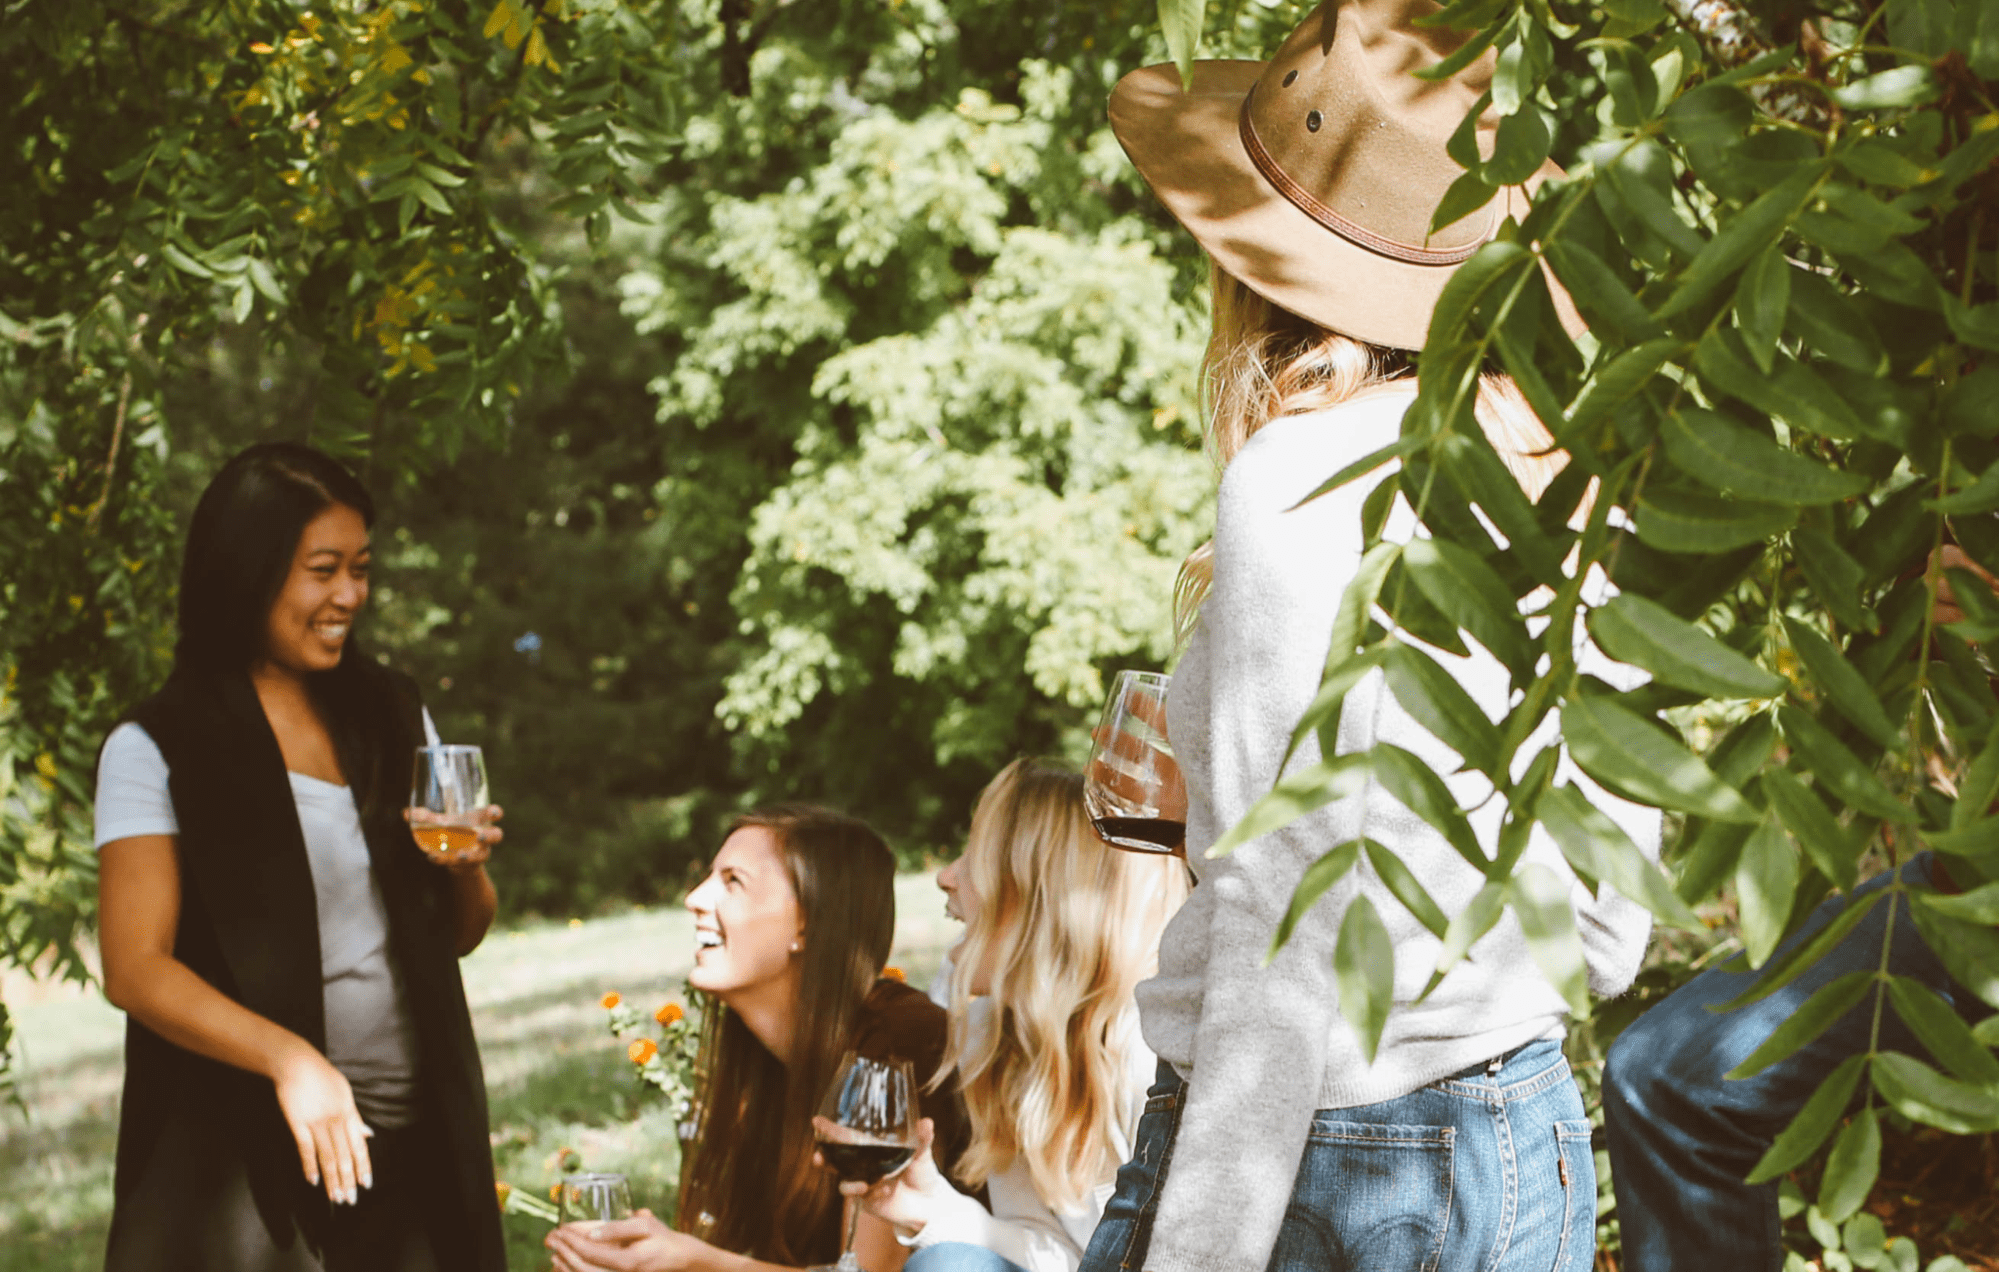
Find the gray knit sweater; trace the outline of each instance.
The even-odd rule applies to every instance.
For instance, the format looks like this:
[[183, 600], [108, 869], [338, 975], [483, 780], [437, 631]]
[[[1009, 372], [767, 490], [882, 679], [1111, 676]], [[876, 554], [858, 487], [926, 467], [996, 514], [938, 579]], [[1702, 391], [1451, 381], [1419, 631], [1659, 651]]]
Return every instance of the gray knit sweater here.
[[[1319, 902], [1272, 965], [1261, 966], [1268, 943], [1305, 868], [1329, 848], [1364, 833], [1395, 851], [1449, 914], [1461, 911], [1483, 881], [1434, 830], [1375, 786], [1210, 863], [1204, 851], [1272, 787], [1290, 734], [1317, 690], [1339, 597], [1361, 559], [1360, 503], [1391, 467], [1293, 512], [1292, 506], [1341, 466], [1395, 440], [1410, 394], [1398, 391], [1267, 424], [1228, 466], [1220, 486], [1212, 586], [1191, 644], [1172, 677], [1168, 730], [1189, 787], [1188, 859], [1202, 881], [1163, 935], [1158, 975], [1137, 989], [1145, 1041], [1190, 1084], [1145, 1263], [1149, 1272], [1261, 1272], [1275, 1243], [1315, 1109], [1359, 1106], [1396, 1098], [1537, 1038], [1562, 1034], [1565, 1003], [1540, 974], [1510, 913], [1423, 1004], [1414, 1003], [1435, 964], [1440, 943], [1396, 901], [1364, 862]], [[1395, 1004], [1372, 1066], [1336, 1009], [1331, 955], [1342, 916], [1356, 893], [1369, 896], [1395, 939]], [[1457, 772], [1460, 758], [1401, 710], [1376, 672], [1347, 698], [1338, 733], [1341, 754], [1392, 741], [1429, 761], [1447, 780], [1491, 852], [1502, 811], [1483, 775]], [[1577, 883], [1572, 894], [1594, 992], [1621, 993], [1636, 973], [1649, 932], [1649, 915], [1605, 887], [1595, 900]], [[1443, 661], [1495, 721], [1510, 704], [1505, 670], [1467, 637], [1473, 657]], [[1565, 761], [1561, 772], [1656, 856], [1658, 816], [1603, 793]], [[1526, 857], [1573, 879], [1555, 844], [1538, 829]], [[1629, 684], [1632, 674], [1583, 647], [1584, 668]], [[1406, 541], [1415, 520], [1399, 500], [1388, 535]], [[1553, 736], [1553, 717], [1521, 751], [1521, 766]], [[1293, 768], [1320, 758], [1309, 742]]]

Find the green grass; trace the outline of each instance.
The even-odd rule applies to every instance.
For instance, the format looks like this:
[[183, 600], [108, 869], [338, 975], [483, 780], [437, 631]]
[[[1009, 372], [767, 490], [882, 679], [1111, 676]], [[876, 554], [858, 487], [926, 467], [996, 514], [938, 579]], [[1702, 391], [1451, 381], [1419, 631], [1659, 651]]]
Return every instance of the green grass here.
[[[678, 992], [692, 956], [692, 923], [684, 910], [659, 907], [582, 922], [535, 922], [495, 933], [462, 964], [487, 1076], [496, 1171], [500, 1179], [543, 1195], [560, 1173], [553, 1157], [563, 1147], [578, 1151], [586, 1169], [626, 1172], [637, 1204], [660, 1210], [671, 1206], [678, 1168], [678, 1148], [662, 1102], [645, 1097], [617, 1040], [608, 1031], [599, 999], [609, 989], [642, 1006], [662, 1002]], [[44, 993], [44, 999], [18, 1008], [20, 1086], [27, 1112], [0, 1112], [0, 1272], [66, 1272], [100, 1267], [110, 1204], [117, 1098], [122, 1070], [123, 1016], [94, 992]], [[958, 928], [943, 916], [941, 897], [925, 874], [898, 879], [898, 940], [890, 961], [918, 985], [925, 984]], [[540, 1241], [546, 1225], [512, 1214], [506, 1220], [510, 1269], [545, 1268]]]

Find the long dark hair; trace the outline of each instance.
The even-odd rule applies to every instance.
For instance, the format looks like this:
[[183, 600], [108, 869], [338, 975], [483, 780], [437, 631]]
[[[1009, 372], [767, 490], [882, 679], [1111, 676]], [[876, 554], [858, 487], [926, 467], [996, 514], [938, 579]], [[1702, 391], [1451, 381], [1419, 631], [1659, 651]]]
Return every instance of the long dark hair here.
[[823, 1247], [826, 1232], [836, 1232], [840, 1199], [834, 1179], [810, 1164], [814, 1146], [810, 1120], [857, 1028], [862, 1005], [886, 963], [894, 935], [894, 855], [876, 831], [856, 818], [814, 805], [785, 804], [747, 813], [734, 821], [730, 833], [746, 827], [766, 828], [776, 840], [800, 909], [805, 935], [790, 1065], [782, 1064], [733, 1013], [723, 1013], [714, 1061], [700, 1103], [706, 1111], [698, 1156], [678, 1213], [682, 1231], [701, 1230], [721, 1248], [789, 1266], [832, 1260], [838, 1250]]
[[[352, 508], [371, 529], [377, 512], [371, 494], [349, 470], [325, 453], [297, 442], [255, 444], [228, 460], [202, 493], [190, 523], [181, 569], [174, 675], [211, 677], [244, 674], [265, 654], [268, 616], [290, 572], [303, 531], [323, 510], [336, 505]], [[409, 730], [392, 683], [350, 634], [336, 668], [307, 676], [308, 692], [327, 726], [364, 819], [378, 814], [403, 793], [387, 771], [387, 756], [406, 754]]]

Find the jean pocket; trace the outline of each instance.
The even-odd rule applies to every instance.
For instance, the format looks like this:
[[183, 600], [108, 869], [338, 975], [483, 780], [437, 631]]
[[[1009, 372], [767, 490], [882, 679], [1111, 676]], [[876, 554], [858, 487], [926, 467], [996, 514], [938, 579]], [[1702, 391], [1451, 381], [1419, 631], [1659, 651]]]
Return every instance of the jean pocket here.
[[1270, 1265], [1277, 1270], [1329, 1269], [1435, 1271], [1440, 1261], [1453, 1207], [1455, 1127], [1340, 1122], [1322, 1118], [1314, 1120], [1301, 1168]]
[[1564, 1199], [1564, 1221], [1554, 1272], [1586, 1272], [1595, 1262], [1596, 1176], [1591, 1124], [1586, 1120], [1561, 1120], [1554, 1124], [1557, 1152], [1557, 1168]]

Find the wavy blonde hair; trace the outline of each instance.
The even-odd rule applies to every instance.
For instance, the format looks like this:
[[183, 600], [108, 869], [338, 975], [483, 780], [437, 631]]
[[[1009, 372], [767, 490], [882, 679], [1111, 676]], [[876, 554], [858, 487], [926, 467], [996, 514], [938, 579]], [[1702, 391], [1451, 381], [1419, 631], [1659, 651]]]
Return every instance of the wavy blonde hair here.
[[[1332, 331], [1277, 306], [1211, 262], [1212, 329], [1201, 367], [1207, 444], [1219, 468], [1227, 465], [1255, 433], [1275, 418], [1322, 411], [1394, 386], [1415, 387], [1413, 367], [1405, 354]], [[1474, 411], [1482, 431], [1530, 500], [1536, 500], [1568, 461], [1509, 376], [1483, 374]], [[1212, 582], [1212, 541], [1196, 549], [1184, 563], [1175, 584], [1174, 611], [1176, 635], [1184, 643]]]
[[[961, 867], [979, 902], [955, 957], [947, 1050], [936, 1085], [954, 1073], [970, 1117], [973, 1136], [954, 1173], [973, 1188], [1019, 1159], [1025, 1163], [1037, 1195], [1054, 1210], [1073, 1210], [1122, 1163], [1115, 1139], [1135, 1129], [1125, 1124], [1133, 1096], [1124, 1049], [1137, 1039], [1133, 988], [1155, 970], [1159, 932], [1188, 894], [1187, 874], [1179, 859], [1111, 850], [1094, 835], [1085, 810], [1081, 775], [1047, 761], [1021, 758], [1000, 771], [979, 797]], [[991, 960], [991, 1025], [974, 1038], [967, 1027], [973, 977]]]

